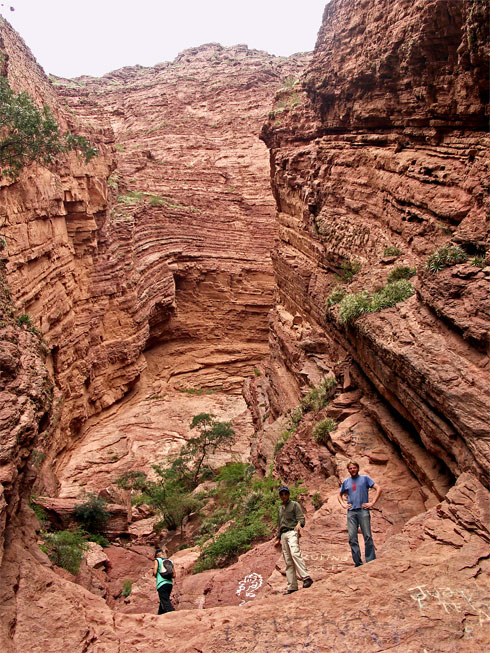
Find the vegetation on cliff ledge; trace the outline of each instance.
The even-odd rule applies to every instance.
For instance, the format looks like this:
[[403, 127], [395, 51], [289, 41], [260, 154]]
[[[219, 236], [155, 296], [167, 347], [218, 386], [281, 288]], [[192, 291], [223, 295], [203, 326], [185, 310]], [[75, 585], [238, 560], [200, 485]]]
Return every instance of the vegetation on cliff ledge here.
[[[192, 512], [201, 520], [200, 534], [194, 543], [201, 545], [201, 553], [194, 567], [195, 573], [208, 569], [228, 565], [256, 542], [271, 536], [275, 527], [279, 499], [277, 491], [282, 481], [271, 477], [261, 478], [255, 477], [255, 468], [248, 463], [230, 462], [214, 471], [209, 465], [208, 457], [220, 450], [228, 449], [236, 437], [230, 424], [216, 421], [212, 415], [203, 413], [195, 416], [190, 427], [200, 432], [197, 436], [188, 440], [181, 448], [179, 454], [152, 468], [157, 480], [149, 480], [143, 472], [128, 472], [116, 480], [116, 485], [132, 492], [134, 505], [148, 505], [160, 518], [155, 525], [157, 532], [165, 529], [171, 531], [180, 528], [182, 534], [184, 521]], [[296, 486], [290, 489], [293, 497], [300, 496], [301, 488]]]
[[27, 93], [23, 92], [16, 94], [10, 87], [7, 79], [0, 76], [0, 175], [15, 179], [23, 168], [30, 163], [35, 162], [45, 165], [52, 163], [57, 155], [71, 150], [76, 151], [83, 156], [86, 162], [97, 155], [97, 150], [85, 137], [68, 132], [63, 135], [49, 107], [45, 106], [40, 110]]
[[401, 279], [387, 284], [380, 290], [371, 294], [364, 291], [347, 295], [341, 301], [339, 307], [339, 316], [342, 323], [350, 323], [363, 314], [377, 312], [394, 305], [409, 298], [415, 291], [411, 283], [406, 279]]
[[[257, 541], [270, 538], [275, 532], [277, 520], [277, 512], [279, 504], [278, 490], [283, 481], [270, 476], [259, 478], [254, 476], [255, 470], [253, 466], [246, 463], [234, 462], [226, 465], [218, 470], [217, 485], [212, 494], [214, 498], [214, 505], [209, 515], [203, 522], [201, 528], [201, 537], [198, 542], [203, 548], [194, 568], [194, 573], [217, 567], [222, 567], [234, 561], [238, 555], [248, 550]], [[299, 484], [290, 487], [292, 500], [296, 500], [305, 492]]]
[[435, 250], [429, 257], [426, 264], [426, 269], [430, 272], [435, 273], [446, 267], [449, 267], [466, 261], [468, 257], [466, 253], [457, 245], [447, 245]]

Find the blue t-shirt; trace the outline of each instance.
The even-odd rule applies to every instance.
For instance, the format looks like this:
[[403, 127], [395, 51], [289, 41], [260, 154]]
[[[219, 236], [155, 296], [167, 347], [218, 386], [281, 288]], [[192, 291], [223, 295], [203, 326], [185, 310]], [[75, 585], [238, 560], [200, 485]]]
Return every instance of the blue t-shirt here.
[[359, 475], [355, 478], [349, 477], [343, 481], [340, 490], [341, 495], [347, 492], [348, 498], [348, 503], [352, 504], [349, 510], [357, 509], [361, 509], [363, 503], [367, 503], [369, 500], [369, 494], [368, 490], [376, 484], [368, 475]]

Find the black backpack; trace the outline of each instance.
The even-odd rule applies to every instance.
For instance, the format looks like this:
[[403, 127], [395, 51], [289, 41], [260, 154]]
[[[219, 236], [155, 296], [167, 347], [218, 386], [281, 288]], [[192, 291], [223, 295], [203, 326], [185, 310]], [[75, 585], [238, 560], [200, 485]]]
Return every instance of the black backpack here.
[[159, 568], [158, 571], [161, 577], [168, 580], [173, 578], [173, 565], [171, 561], [167, 558], [160, 558], [159, 561], [161, 561], [162, 565], [159, 564]]

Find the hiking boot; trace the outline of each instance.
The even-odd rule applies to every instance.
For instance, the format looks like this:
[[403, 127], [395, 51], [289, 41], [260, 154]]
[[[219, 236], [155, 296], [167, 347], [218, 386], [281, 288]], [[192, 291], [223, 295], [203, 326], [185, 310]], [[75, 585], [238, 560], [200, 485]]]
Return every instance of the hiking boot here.
[[284, 591], [284, 595], [288, 595], [299, 590], [295, 589], [286, 589], [288, 590]]
[[303, 580], [303, 588], [308, 588], [313, 584], [313, 580], [309, 577], [308, 577]]

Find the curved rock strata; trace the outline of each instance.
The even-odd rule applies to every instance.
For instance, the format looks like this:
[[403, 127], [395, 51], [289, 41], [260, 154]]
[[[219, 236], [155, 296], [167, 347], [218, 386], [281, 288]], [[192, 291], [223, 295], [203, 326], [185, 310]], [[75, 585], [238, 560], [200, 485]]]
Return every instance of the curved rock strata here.
[[[485, 131], [486, 56], [482, 31], [488, 6], [482, 1], [334, 0], [327, 5], [315, 53], [300, 84], [295, 78], [309, 57], [280, 60], [245, 48], [208, 45], [185, 52], [173, 64], [117, 70], [101, 79], [55, 80], [60, 95], [99, 143], [102, 155], [87, 169], [71, 158], [50, 171], [32, 168], [0, 191], [7, 229], [7, 273], [18, 309], [31, 314], [51, 351], [45, 367], [38, 334], [18, 324], [3, 290], [2, 356], [1, 439], [0, 535], [4, 552], [0, 567], [1, 646], [4, 651], [108, 651], [230, 652], [397, 650], [477, 651], [489, 648], [490, 572], [488, 293], [488, 151]], [[55, 455], [64, 498], [39, 500], [67, 519], [77, 494], [88, 483], [101, 490], [116, 472], [150, 464], [159, 450], [171, 451], [186, 438], [189, 415], [205, 409], [235, 420], [242, 430], [234, 456], [251, 457], [258, 469], [289, 482], [304, 481], [307, 522], [301, 543], [314, 585], [284, 598], [284, 562], [272, 542], [261, 542], [227, 568], [190, 575], [198, 550], [175, 553], [178, 577], [174, 595], [178, 612], [157, 617], [148, 546], [116, 544], [104, 553], [93, 547], [77, 579], [52, 566], [36, 542], [39, 526], [27, 503], [35, 475], [26, 462], [40, 440]], [[351, 566], [344, 513], [336, 499], [347, 461], [354, 458], [385, 490], [371, 515], [378, 559], [357, 569]], [[415, 292], [398, 304], [346, 323], [331, 294], [376, 293], [402, 265]], [[56, 103], [54, 90], [7, 27], [2, 36], [12, 82]], [[271, 255], [276, 289], [268, 326], [264, 318], [273, 301], [268, 249], [276, 231], [271, 222], [272, 198], [266, 198], [265, 151], [251, 136], [273, 101], [262, 135], [270, 150], [279, 239]], [[437, 271], [426, 270], [426, 260], [437, 248], [457, 244], [467, 259]], [[134, 541], [144, 543], [152, 525], [142, 510], [129, 532]], [[306, 408], [310, 391], [335, 376], [326, 400]], [[334, 425], [319, 443], [314, 428], [324, 419]], [[120, 597], [125, 574], [134, 581], [130, 597]], [[122, 507], [116, 505], [118, 534], [126, 528]], [[238, 393], [246, 375], [244, 390], [250, 414]], [[67, 126], [71, 112], [55, 107]], [[44, 488], [59, 490], [45, 475]]]

